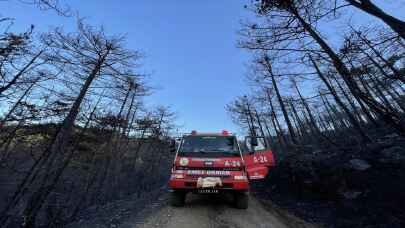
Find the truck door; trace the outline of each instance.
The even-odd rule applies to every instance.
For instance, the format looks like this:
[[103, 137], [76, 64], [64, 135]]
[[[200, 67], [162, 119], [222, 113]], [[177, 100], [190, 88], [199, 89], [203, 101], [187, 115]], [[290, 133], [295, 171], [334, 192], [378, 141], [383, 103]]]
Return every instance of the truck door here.
[[243, 157], [245, 164], [249, 180], [253, 180], [264, 179], [267, 175], [270, 167], [275, 165], [273, 154], [270, 148], [268, 147], [264, 137], [252, 137], [250, 136], [245, 138], [245, 150], [243, 154]]

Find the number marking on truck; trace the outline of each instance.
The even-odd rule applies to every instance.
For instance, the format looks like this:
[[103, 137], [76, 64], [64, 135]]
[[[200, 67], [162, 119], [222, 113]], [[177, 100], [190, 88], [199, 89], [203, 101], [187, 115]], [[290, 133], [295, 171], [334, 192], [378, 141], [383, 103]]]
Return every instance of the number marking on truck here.
[[253, 162], [256, 163], [264, 163], [268, 162], [268, 160], [266, 156], [262, 155], [257, 155], [259, 156], [254, 156], [253, 158]]

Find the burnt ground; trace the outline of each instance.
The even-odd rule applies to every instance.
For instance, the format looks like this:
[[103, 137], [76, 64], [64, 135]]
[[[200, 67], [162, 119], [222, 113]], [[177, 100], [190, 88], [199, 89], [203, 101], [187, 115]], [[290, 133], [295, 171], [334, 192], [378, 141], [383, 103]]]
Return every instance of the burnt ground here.
[[375, 228], [384, 227], [397, 228], [404, 227], [404, 218], [401, 218], [401, 213], [393, 209], [388, 206], [382, 207], [376, 202], [366, 202], [362, 200], [348, 200], [336, 201], [307, 196], [303, 198], [299, 198], [293, 193], [289, 194], [285, 192], [281, 193], [274, 190], [266, 193], [258, 192], [254, 193], [258, 198], [271, 200], [272, 203], [309, 223], [312, 223], [320, 225], [324, 227], [343, 228], [350, 227], [371, 227]]
[[81, 228], [100, 227], [100, 228], [113, 227], [131, 228], [136, 227], [146, 228], [165, 227], [187, 228], [191, 227], [224, 228], [272, 227], [277, 228], [313, 228], [318, 227], [305, 222], [274, 206], [268, 201], [260, 200], [253, 196], [251, 196], [249, 208], [244, 210], [234, 208], [232, 198], [229, 194], [211, 195], [202, 195], [188, 194], [185, 207], [172, 207], [167, 204], [167, 194], [163, 192], [159, 192], [154, 200], [148, 201], [140, 200], [136, 200], [129, 198], [123, 201], [116, 201], [97, 210], [93, 213], [89, 212], [83, 215], [82, 219], [69, 225], [68, 227], [77, 227]]
[[373, 145], [366, 151], [355, 151], [346, 154], [330, 152], [330, 153], [300, 156], [279, 162], [265, 181], [254, 183], [253, 192], [258, 198], [271, 200], [274, 204], [309, 222], [319, 224], [325, 227], [339, 228], [356, 227], [380, 228], [385, 227], [394, 228], [405, 227], [405, 139], [396, 138], [394, 143], [385, 141], [378, 146]]
[[146, 193], [140, 196], [134, 195], [121, 200], [117, 200], [101, 206], [93, 207], [89, 208], [81, 213], [75, 221], [67, 225], [67, 228], [86, 227], [90, 228], [97, 227], [101, 228], [114, 227], [136, 227], [139, 225], [143, 224], [146, 218], [152, 215], [167, 205], [166, 194], [167, 190], [164, 185], [162, 188]]
[[140, 225], [141, 228], [163, 227], [174, 228], [187, 228], [192, 227], [205, 228], [254, 228], [258, 227], [263, 228], [290, 228], [294, 227], [309, 228], [315, 227], [296, 218], [279, 210], [275, 207], [271, 206], [271, 202], [267, 202], [268, 207], [264, 206], [259, 200], [254, 197], [250, 197], [249, 207], [247, 210], [234, 208], [232, 198], [229, 194], [211, 195], [199, 195], [191, 194], [187, 196], [186, 205], [183, 207], [165, 207], [155, 213], [146, 219], [144, 224]]

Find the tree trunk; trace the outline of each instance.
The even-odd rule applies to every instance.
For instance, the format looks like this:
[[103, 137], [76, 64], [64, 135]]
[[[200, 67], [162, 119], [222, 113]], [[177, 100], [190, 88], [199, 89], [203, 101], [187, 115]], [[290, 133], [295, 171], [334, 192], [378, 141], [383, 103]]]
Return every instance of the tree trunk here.
[[405, 39], [405, 22], [398, 19], [386, 13], [380, 8], [374, 4], [369, 0], [357, 0], [345, 0], [355, 7], [365, 12], [378, 18], [384, 22], [386, 24], [400, 36], [404, 39]]
[[324, 83], [333, 96], [336, 102], [343, 111], [345, 112], [349, 119], [351, 124], [352, 124], [355, 129], [359, 134], [364, 142], [368, 142], [372, 141], [369, 138], [361, 128], [361, 126], [347, 107], [341, 100], [337, 94], [335, 90], [320, 70], [318, 66], [313, 59], [312, 56], [309, 56], [312, 63], [317, 73], [320, 78]]
[[270, 146], [273, 145], [274, 142], [271, 134], [269, 126], [267, 122], [266, 118], [263, 118], [263, 121], [266, 131], [268, 135], [268, 140], [270, 144], [269, 144]]
[[247, 100], [246, 104], [247, 110], [246, 109], [247, 113], [248, 121], [250, 121], [251, 130], [250, 133], [251, 136], [257, 136], [256, 128], [254, 124], [254, 120], [251, 109], [249, 102]]
[[260, 132], [261, 132], [261, 134], [265, 139], [267, 145], [269, 145], [269, 142], [267, 142], [267, 139], [266, 139], [263, 127], [262, 122], [259, 115], [258, 114], [257, 110], [255, 109], [254, 108], [255, 116], [256, 117]]
[[0, 95], [7, 90], [12, 86], [17, 83], [17, 81], [26, 71], [40, 56], [44, 51], [45, 50], [41, 50], [19, 71], [16, 75], [14, 75], [13, 79], [4, 86], [2, 87], [0, 87]]
[[27, 94], [31, 91], [32, 88], [35, 84], [35, 82], [28, 87], [17, 101], [9, 111], [3, 118], [0, 122], [0, 134], [2, 131], [2, 129], [4, 125], [10, 116], [14, 113], [15, 109], [19, 106], [24, 98], [26, 98]]
[[268, 72], [271, 77], [273, 87], [276, 93], [277, 98], [279, 102], [282, 112], [288, 128], [291, 138], [292, 142], [295, 144], [297, 144], [296, 137], [293, 127], [288, 115], [285, 105], [283, 101], [276, 82], [274, 74], [273, 74], [269, 60], [265, 56], [265, 66]]
[[[107, 50], [94, 67], [87, 77], [82, 87], [67, 116], [64, 120], [62, 125], [57, 134], [54, 141], [49, 149], [51, 155], [55, 155], [54, 158], [49, 161], [46, 170], [51, 170], [51, 167], [58, 167], [60, 166], [55, 166], [54, 161], [58, 157], [62, 157], [65, 153], [68, 146], [68, 143], [71, 138], [72, 130], [73, 126], [80, 109], [81, 104], [83, 100], [93, 81], [96, 77], [109, 52]], [[52, 176], [52, 175], [45, 175], [40, 188], [33, 193], [25, 210], [24, 213], [26, 220], [24, 227], [33, 227], [35, 220], [37, 214], [41, 208], [46, 198], [49, 194], [53, 187], [53, 183], [47, 185], [44, 183], [48, 182], [47, 177]], [[51, 174], [54, 176], [58, 176], [58, 172], [54, 170]]]
[[358, 97], [362, 100], [373, 110], [383, 117], [386, 122], [394, 127], [398, 133], [405, 136], [405, 120], [400, 116], [395, 115], [395, 113], [392, 113], [383, 106], [377, 102], [372, 98], [362, 92], [351, 75], [349, 70], [334, 51], [329, 46], [305, 20], [301, 17], [296, 9], [290, 9], [290, 11], [299, 21], [303, 27], [313, 38], [318, 44], [322, 48], [332, 61], [333, 64], [338, 72], [342, 77], [345, 82], [353, 95]]
[[[363, 119], [357, 108], [349, 95], [340, 83], [338, 79], [336, 78], [334, 78], [337, 85], [344, 96], [351, 106], [353, 110], [353, 111], [358, 117], [359, 122], [362, 123], [363, 123]], [[367, 109], [362, 104], [360, 100], [357, 100], [363, 112], [367, 117], [374, 125], [374, 126], [378, 127], [378, 125], [374, 118], [371, 115]]]
[[307, 136], [308, 139], [308, 136], [305, 127], [302, 122], [298, 114], [292, 101], [290, 101], [288, 102], [291, 108], [292, 114], [292, 118], [295, 123], [295, 124], [297, 131], [298, 134], [301, 135], [301, 139], [304, 141]]
[[275, 112], [275, 111], [272, 100], [270, 94], [269, 90], [267, 88], [266, 92], [269, 104], [270, 104], [271, 111], [273, 124], [275, 126], [276, 132], [278, 127], [279, 131], [279, 132], [282, 139], [285, 144], [287, 144], [288, 143], [286, 138], [280, 125], [279, 121]]
[[317, 125], [314, 117], [310, 109], [308, 104], [303, 97], [296, 83], [294, 83], [294, 85], [299, 96], [302, 104], [307, 112], [309, 116], [311, 123], [312, 126], [317, 133], [320, 133], [320, 130]]

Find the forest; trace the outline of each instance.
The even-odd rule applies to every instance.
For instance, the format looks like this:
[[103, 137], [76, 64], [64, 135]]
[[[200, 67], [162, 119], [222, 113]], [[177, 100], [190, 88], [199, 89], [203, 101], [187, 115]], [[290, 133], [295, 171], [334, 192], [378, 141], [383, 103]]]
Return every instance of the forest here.
[[[263, 135], [276, 153], [278, 165], [273, 171], [266, 184], [257, 186], [258, 195], [269, 197], [302, 216], [333, 227], [404, 227], [403, 217], [405, 198], [404, 192], [405, 110], [405, 57], [405, 22], [388, 14], [373, 1], [367, 0], [316, 1], [310, 0], [258, 0], [245, 7], [256, 15], [256, 19], [244, 22], [240, 31], [239, 47], [251, 53], [252, 58], [247, 79], [252, 88], [249, 94], [238, 97], [225, 107], [235, 123], [251, 135]], [[354, 16], [373, 18], [377, 22], [370, 24], [355, 20]], [[296, 197], [298, 201], [290, 200], [291, 195]], [[327, 210], [337, 211], [328, 214]], [[340, 30], [330, 31], [337, 28], [337, 24]]]
[[[247, 67], [246, 81], [251, 91], [241, 91], [223, 110], [245, 135], [263, 136], [275, 154], [276, 164], [264, 182], [254, 183], [251, 193], [258, 199], [265, 199], [305, 220], [328, 227], [405, 227], [405, 30], [405, 21], [384, 10], [377, 0], [247, 0], [245, 8], [254, 17], [241, 19], [235, 48], [243, 49], [251, 57]], [[143, 70], [143, 61], [147, 54], [141, 49], [129, 48], [126, 36], [106, 31], [102, 26], [95, 26], [77, 15], [67, 1], [47, 0], [32, 0], [16, 1], [6, 0], [7, 4], [27, 4], [40, 11], [49, 12], [77, 21], [75, 29], [70, 31], [62, 26], [39, 32], [33, 24], [22, 32], [14, 28], [14, 18], [8, 17], [6, 12], [0, 13], [0, 227], [64, 227], [89, 215], [89, 211], [120, 200], [133, 199], [140, 200], [156, 198], [167, 183], [174, 154], [168, 149], [178, 127], [177, 112], [165, 104], [150, 106], [144, 100], [156, 91], [148, 79], [154, 77]]]
[[[102, 28], [89, 25], [85, 20], [78, 18], [76, 30], [67, 32], [61, 27], [57, 27], [47, 32], [37, 32], [33, 25], [21, 33], [13, 32], [13, 18], [1, 17], [0, 24], [2, 30], [0, 37], [0, 227], [58, 227], [75, 220], [82, 210], [94, 205], [99, 205], [131, 195], [147, 198], [150, 192], [161, 187], [166, 179], [171, 156], [167, 150], [169, 133], [173, 129], [175, 114], [166, 106], [151, 108], [145, 106], [143, 98], [151, 93], [153, 89], [146, 82], [147, 75], [142, 72], [140, 64], [144, 54], [141, 50], [132, 50], [126, 47], [126, 36], [109, 34]], [[72, 10], [56, 1], [41, 0], [24, 2], [45, 11], [55, 11], [62, 17], [74, 17]]]

